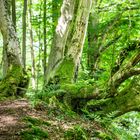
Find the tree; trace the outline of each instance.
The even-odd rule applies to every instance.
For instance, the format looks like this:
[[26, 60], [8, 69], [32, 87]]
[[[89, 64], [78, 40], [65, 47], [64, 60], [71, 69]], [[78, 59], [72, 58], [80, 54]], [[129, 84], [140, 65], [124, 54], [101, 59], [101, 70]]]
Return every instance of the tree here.
[[47, 83], [71, 83], [75, 81], [77, 74], [77, 70], [79, 66], [81, 56], [84, 42], [86, 34], [86, 30], [88, 21], [89, 13], [92, 2], [91, 0], [83, 0], [77, 1], [71, 0], [73, 1], [68, 0], [64, 0], [61, 9], [61, 15], [58, 21], [58, 25], [57, 25], [55, 33], [51, 50], [48, 64], [47, 73]]
[[0, 0], [0, 10], [1, 8], [0, 17], [0, 30], [2, 34], [3, 38], [3, 48], [5, 51], [6, 58], [4, 61], [8, 64], [7, 67], [6, 74], [0, 84], [0, 93], [6, 95], [16, 95], [21, 93], [22, 92], [20, 91], [25, 92], [25, 90], [22, 90], [27, 87], [28, 83], [28, 77], [26, 73], [23, 69], [23, 65], [21, 57], [19, 45], [15, 30], [15, 29], [9, 14], [7, 5], [7, 1], [3, 0]]
[[16, 30], [16, 4], [15, 0], [12, 0], [12, 20], [15, 27]]
[[32, 64], [31, 68], [32, 80], [32, 88], [35, 89], [36, 85], [36, 80], [35, 65], [35, 58], [34, 54], [33, 41], [33, 37], [32, 22], [32, 0], [29, 0], [29, 25], [30, 39], [30, 43], [31, 57]]
[[23, 13], [22, 17], [23, 15], [22, 19], [22, 23], [23, 33], [22, 38], [23, 36], [22, 41], [22, 58], [24, 69], [26, 69], [26, 21], [27, 7], [27, 0], [24, 0], [24, 4]]
[[[111, 60], [108, 60], [111, 65], [108, 73], [108, 77], [104, 80], [104, 84], [99, 84], [100, 80], [98, 79], [91, 79], [95, 81], [91, 84], [87, 85], [72, 84], [75, 80], [77, 67], [80, 61], [81, 54], [83, 47], [83, 42], [85, 37], [86, 29], [87, 22], [89, 14], [89, 9], [90, 1], [86, 1], [86, 5], [83, 0], [79, 2], [66, 3], [69, 1], [63, 1], [63, 4], [61, 8], [61, 15], [58, 22], [49, 59], [49, 63], [48, 67], [47, 76], [48, 85], [51, 84], [60, 84], [60, 90], [56, 91], [56, 97], [64, 102], [68, 106], [74, 109], [79, 108], [86, 107], [89, 111], [91, 110], [98, 114], [103, 115], [111, 112], [116, 111], [116, 116], [121, 115], [127, 112], [134, 110], [139, 110], [139, 83], [134, 75], [139, 75], [140, 73], [139, 65], [140, 59], [139, 41], [136, 39], [131, 41], [131, 34], [128, 36], [126, 45], [122, 47], [122, 49], [118, 51], [118, 48], [113, 46], [117, 41], [121, 38], [123, 42], [126, 35], [121, 36], [122, 29], [120, 26], [121, 23], [125, 23], [129, 30], [131, 30], [132, 26], [137, 26], [135, 18], [135, 24], [130, 23], [130, 22], [123, 20], [127, 18], [127, 15], [121, 13], [126, 12], [127, 7], [122, 6], [122, 11], [115, 13], [109, 21], [105, 22], [103, 21], [102, 27], [100, 27], [98, 21], [94, 29], [94, 31], [98, 25], [100, 28], [99, 34], [88, 31], [92, 37], [92, 41], [95, 39], [99, 42], [95, 45], [97, 45], [92, 53], [97, 53], [95, 58], [95, 62], [89, 62], [94, 66], [95, 66], [97, 59], [103, 57], [104, 53], [108, 57], [108, 52], [111, 53]], [[82, 10], [82, 17], [81, 19], [80, 3], [86, 10]], [[72, 14], [72, 19], [70, 20], [65, 16], [67, 12], [67, 17]], [[130, 78], [133, 79], [128, 86], [127, 82]], [[136, 5], [130, 2], [130, 6], [134, 7]], [[94, 42], [88, 42], [94, 46]], [[78, 9], [73, 12], [71, 9]], [[86, 22], [85, 26], [81, 26]], [[117, 55], [120, 57], [115, 56], [117, 51]], [[88, 25], [91, 26], [93, 29], [93, 25]], [[73, 13], [77, 13], [74, 15], [73, 17]], [[113, 29], [113, 28], [115, 28], [115, 33]], [[104, 68], [105, 73], [107, 73]], [[93, 20], [92, 18], [89, 20]], [[66, 23], [66, 19], [68, 20]], [[98, 19], [94, 19], [94, 21]], [[66, 9], [67, 11], [63, 10]], [[86, 19], [84, 17], [85, 15]], [[132, 41], [132, 43], [129, 42]]]
[[43, 24], [44, 30], [44, 57], [43, 61], [45, 62], [43, 64], [44, 68], [43, 66], [44, 70], [44, 85], [46, 81], [45, 82], [46, 77], [45, 79], [46, 75], [46, 69], [47, 65], [46, 67], [47, 55], [47, 48], [46, 35], [46, 0], [44, 0], [44, 11], [43, 20], [44, 26]]

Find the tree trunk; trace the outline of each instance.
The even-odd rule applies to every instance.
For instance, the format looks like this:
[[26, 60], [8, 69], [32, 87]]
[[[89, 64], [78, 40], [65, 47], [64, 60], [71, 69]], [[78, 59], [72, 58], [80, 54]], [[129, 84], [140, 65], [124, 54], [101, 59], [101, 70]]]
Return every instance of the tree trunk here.
[[52, 96], [56, 95], [56, 96], [62, 103], [62, 99], [65, 105], [74, 110], [77, 111], [81, 110], [81, 108], [86, 108], [87, 110], [99, 115], [104, 116], [108, 114], [113, 113], [115, 118], [115, 116], [118, 116], [124, 114], [131, 111], [140, 111], [140, 83], [139, 78], [140, 76], [136, 77], [134, 77], [130, 84], [122, 87], [120, 88], [124, 90], [118, 90], [118, 86], [119, 88], [123, 82], [135, 75], [139, 75], [140, 73], [140, 69], [137, 64], [139, 64], [140, 60], [140, 52], [139, 47], [133, 53], [129, 59], [127, 58], [128, 63], [123, 64], [119, 70], [112, 76], [108, 83], [107, 87], [104, 89], [99, 89], [101, 88], [96, 85], [92, 86], [94, 85], [72, 84], [63, 84], [60, 86], [60, 90], [56, 90]]
[[52, 26], [52, 31], [54, 36], [56, 26], [57, 24], [58, 19], [60, 10], [60, 5], [62, 2], [62, 0], [52, 0], [52, 23], [53, 21]]
[[[36, 84], [36, 88], [38, 91], [39, 87], [40, 76], [41, 72], [40, 74], [42, 68], [41, 61], [42, 59], [41, 58], [42, 54], [41, 56], [42, 50], [42, 48], [41, 35], [42, 37], [41, 32], [41, 22], [39, 19], [38, 24], [38, 30], [36, 32], [38, 39], [39, 47], [38, 60], [37, 66], [37, 70], [36, 79], [37, 77]], [[41, 6], [40, 4], [39, 13], [40, 13], [39, 16], [41, 19]]]
[[140, 111], [140, 87], [139, 76], [136, 80], [136, 78], [120, 92], [114, 96], [113, 97], [105, 98], [104, 96], [104, 92], [106, 91], [100, 90], [99, 91], [98, 87], [90, 85], [84, 85], [72, 84], [62, 85], [60, 89], [55, 91], [50, 94], [50, 97], [54, 97], [55, 96], [59, 101], [64, 103], [66, 106], [66, 107], [70, 108], [75, 111], [80, 113], [82, 112], [81, 109], [85, 109], [90, 112], [97, 114], [101, 116], [105, 116], [112, 113], [113, 115], [114, 113], [113, 117], [119, 116], [128, 112], [133, 111]]
[[56, 28], [56, 32], [54, 38], [50, 55], [49, 60], [47, 72], [47, 83], [66, 83], [70, 83], [74, 82], [74, 78], [76, 77], [76, 71], [79, 66], [82, 51], [85, 38], [88, 20], [90, 8], [91, 8], [92, 1], [90, 0], [70, 0], [64, 0], [61, 9], [61, 15], [58, 21], [58, 24]]
[[44, 7], [43, 20], [43, 25], [44, 33], [43, 31], [44, 37], [44, 54], [43, 61], [44, 75], [44, 85], [46, 82], [46, 76], [47, 62], [46, 64], [47, 58], [47, 45], [46, 38], [47, 40], [46, 36], [46, 32], [47, 34], [46, 29], [46, 0], [44, 0]]
[[128, 62], [129, 63], [127, 63], [123, 66], [121, 66], [121, 67], [110, 79], [108, 83], [108, 93], [111, 93], [107, 95], [109, 96], [107, 97], [114, 96], [115, 93], [117, 93], [117, 90], [120, 85], [127, 79], [135, 75], [136, 75], [140, 74], [140, 68], [134, 67], [139, 61], [140, 63], [140, 49], [137, 49], [133, 55], [131, 57]]
[[30, 39], [30, 43], [31, 57], [32, 66], [31, 67], [32, 81], [32, 88], [35, 89], [36, 87], [36, 81], [35, 66], [35, 58], [34, 53], [33, 42], [33, 38], [32, 23], [32, 12], [31, 8], [32, 4], [32, 0], [30, 0], [29, 3], [29, 25]]
[[93, 9], [91, 13], [90, 13], [88, 25], [88, 52], [87, 50], [88, 59], [87, 64], [88, 62], [88, 69], [90, 73], [90, 76], [93, 76], [93, 72], [94, 74], [96, 67], [95, 69], [95, 64], [99, 54], [98, 37], [98, 27], [99, 23], [98, 19], [98, 15], [95, 6], [96, 8], [97, 3], [96, 5], [96, 2], [94, 2], [93, 7]]
[[16, 31], [16, 4], [15, 0], [12, 0], [12, 20]]
[[127, 87], [119, 94], [114, 97], [105, 99], [97, 100], [93, 100], [89, 101], [89, 102], [86, 107], [87, 109], [100, 115], [104, 115], [115, 112], [115, 116], [119, 116], [128, 112], [133, 111], [140, 111], [140, 82], [137, 81], [139, 80], [133, 80], [133, 83], [132, 83]]
[[[125, 82], [129, 78], [133, 78], [132, 76], [140, 74], [139, 62], [140, 60], [140, 52], [139, 47], [128, 57], [123, 60], [124, 61], [121, 66], [108, 81], [107, 87], [101, 85], [98, 81], [93, 83], [98, 85], [83, 85], [73, 84], [76, 70], [80, 59], [84, 41], [89, 13], [90, 8], [91, 4], [89, 0], [85, 1], [81, 0], [74, 1], [64, 0], [61, 9], [61, 15], [59, 19], [52, 47], [51, 52], [49, 59], [49, 64], [47, 72], [47, 80], [48, 84], [60, 84], [59, 89], [55, 91], [55, 90], [51, 92], [50, 97], [54, 97], [54, 96], [62, 102], [67, 106], [73, 109], [82, 108], [86, 109], [102, 116], [106, 115], [110, 113], [115, 113], [116, 117], [117, 116], [121, 115], [127, 112], [135, 110], [135, 111], [140, 110], [139, 105], [140, 107], [140, 85], [139, 81], [133, 81], [133, 86], [132, 84], [128, 87], [124, 88], [124, 90], [120, 91], [124, 85], [120, 85]], [[118, 15], [110, 21], [107, 27], [101, 35], [102, 42], [107, 37], [107, 33], [113, 28], [120, 16], [120, 12], [118, 17]], [[120, 35], [115, 36], [113, 39], [102, 46], [98, 43], [99, 47], [95, 48], [99, 53], [104, 51], [110, 44], [114, 43], [115, 40], [119, 39]], [[122, 87], [119, 89], [117, 88]]]
[[27, 6], [27, 0], [24, 0], [24, 5], [22, 19], [22, 26], [23, 30], [22, 41], [22, 58], [24, 69], [26, 69], [26, 20]]
[[18, 41], [16, 36], [15, 29], [12, 23], [12, 21], [8, 12], [8, 9], [6, 1], [2, 0], [0, 0], [0, 10], [1, 8], [0, 17], [0, 30], [2, 34], [3, 37], [4, 51], [5, 54], [7, 59], [4, 60], [7, 61], [3, 63], [7, 63], [7, 70], [6, 75], [0, 84], [0, 93], [4, 94], [5, 95], [12, 95], [21, 94], [18, 92], [22, 91], [21, 88], [26, 88], [28, 84], [28, 77], [24, 71], [23, 70], [23, 66], [21, 58], [20, 50]]

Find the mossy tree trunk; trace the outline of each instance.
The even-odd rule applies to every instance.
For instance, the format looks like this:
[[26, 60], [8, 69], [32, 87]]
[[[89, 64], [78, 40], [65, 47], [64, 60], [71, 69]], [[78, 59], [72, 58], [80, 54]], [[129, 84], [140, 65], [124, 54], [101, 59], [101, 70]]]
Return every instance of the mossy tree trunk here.
[[114, 96], [117, 92], [117, 90], [122, 83], [129, 78], [135, 75], [139, 75], [140, 73], [140, 69], [137, 65], [140, 61], [140, 49], [138, 48], [137, 48], [129, 60], [126, 64], [122, 65], [121, 66], [118, 70], [118, 71], [115, 72], [110, 79], [108, 83], [108, 88], [107, 90], [109, 94], [108, 93], [108, 97]]
[[[59, 93], [61, 94], [57, 94], [56, 97], [62, 101], [62, 98], [64, 103], [64, 104], [77, 111], [78, 108], [78, 110], [85, 107], [88, 110], [103, 116], [110, 113], [114, 112], [116, 116], [118, 116], [131, 111], [140, 111], [140, 83], [139, 78], [140, 70], [139, 66], [140, 58], [140, 52], [139, 47], [132, 53], [131, 51], [131, 58], [129, 54], [127, 58], [126, 56], [127, 61], [121, 65], [120, 69], [109, 79], [107, 87], [103, 89], [93, 84], [94, 85], [83, 85], [76, 83], [78, 84], [62, 84], [60, 89], [61, 89]], [[129, 85], [127, 84], [122, 85], [128, 78], [131, 78], [131, 81]], [[136, 77], [133, 76], [138, 76]]]
[[84, 42], [86, 34], [87, 27], [90, 9], [91, 8], [92, 0], [64, 0], [61, 9], [61, 15], [58, 21], [58, 25], [57, 25], [55, 33], [51, 51], [47, 70], [47, 84], [50, 83], [61, 83], [59, 84], [66, 83], [73, 83], [76, 78], [77, 72], [79, 65]]
[[[47, 72], [47, 84], [60, 84], [60, 89], [55, 91], [51, 96], [55, 96], [62, 101], [63, 99], [64, 104], [75, 110], [77, 107], [81, 109], [81, 108], [85, 107], [93, 112], [98, 113], [96, 114], [104, 115], [115, 111], [117, 116], [133, 110], [140, 110], [139, 105], [140, 107], [140, 93], [139, 95], [140, 88], [140, 84], [136, 81], [134, 85], [129, 85], [132, 87], [125, 88], [121, 92], [119, 87], [124, 88], [120, 86], [128, 79], [136, 75], [140, 74], [140, 70], [138, 66], [140, 59], [140, 51], [138, 46], [131, 55], [127, 55], [125, 58], [124, 63], [121, 64], [119, 69], [112, 74], [110, 79], [108, 80], [108, 84], [104, 88], [91, 85], [91, 86], [86, 85], [82, 86], [77, 84], [72, 84], [76, 77], [76, 72], [79, 64], [86, 32], [90, 10], [92, 4], [92, 0], [64, 0], [61, 9], [61, 15], [59, 19], [54, 38], [50, 55], [49, 60]], [[119, 35], [108, 43], [104, 47], [100, 46], [102, 51], [103, 51], [111, 44], [114, 39], [117, 40], [121, 36]], [[110, 22], [108, 31], [114, 26]], [[116, 18], [112, 20], [116, 23]], [[105, 35], [103, 32], [103, 36]]]
[[3, 38], [3, 42], [4, 46], [3, 48], [6, 56], [5, 58], [6, 58], [4, 63], [8, 64], [7, 65], [7, 69], [5, 71], [5, 76], [1, 82], [0, 85], [0, 93], [4, 94], [5, 95], [15, 95], [20, 94], [20, 90], [23, 94], [23, 90], [20, 89], [23, 88], [27, 87], [28, 83], [28, 77], [25, 71], [24, 71], [22, 62], [21, 57], [19, 45], [14, 26], [8, 12], [7, 1], [5, 0], [0, 0], [0, 10], [1, 8], [0, 17], [0, 30], [2, 34]]
[[123, 91], [116, 95], [116, 96], [108, 98], [97, 100], [92, 100], [88, 102], [86, 107], [88, 110], [103, 116], [107, 114], [115, 112], [114, 113], [114, 117], [117, 116], [119, 116], [131, 111], [140, 111], [140, 84], [139, 80], [135, 78], [131, 83], [131, 84], [123, 89]]

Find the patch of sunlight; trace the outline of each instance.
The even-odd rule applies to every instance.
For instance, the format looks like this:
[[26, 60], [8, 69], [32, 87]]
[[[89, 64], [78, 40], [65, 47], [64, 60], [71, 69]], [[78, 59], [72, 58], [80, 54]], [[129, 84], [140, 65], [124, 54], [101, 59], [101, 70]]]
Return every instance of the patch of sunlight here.
[[0, 127], [2, 127], [10, 125], [15, 125], [17, 123], [17, 119], [13, 116], [8, 115], [10, 116], [6, 115], [1, 115], [0, 118]]

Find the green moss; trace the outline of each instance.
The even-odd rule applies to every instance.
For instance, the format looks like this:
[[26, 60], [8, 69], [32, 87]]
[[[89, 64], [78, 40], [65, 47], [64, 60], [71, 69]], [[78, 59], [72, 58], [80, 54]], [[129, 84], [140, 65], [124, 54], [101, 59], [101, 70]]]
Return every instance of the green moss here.
[[65, 84], [61, 85], [61, 89], [65, 90], [66, 92], [70, 94], [71, 97], [84, 98], [91, 96], [95, 93], [93, 93], [93, 89], [94, 89], [92, 85], [85, 85], [84, 83], [82, 84], [77, 83], [75, 84]]
[[93, 89], [94, 89], [92, 85], [87, 85], [79, 83], [75, 84], [65, 84], [61, 85], [60, 89], [65, 91], [65, 93], [63, 97], [63, 101], [66, 106], [71, 108], [71, 106], [74, 110], [75, 107], [80, 109], [82, 107], [85, 105], [86, 101], [94, 97], [96, 93], [93, 93]]
[[0, 93], [6, 96], [17, 95], [18, 89], [19, 87], [20, 89], [20, 85], [24, 78], [25, 74], [24, 75], [23, 70], [21, 66], [17, 65], [12, 65], [9, 69], [6, 76], [0, 83]]
[[56, 71], [56, 75], [55, 78], [56, 76], [59, 80], [59, 83], [63, 84], [64, 83], [72, 83], [74, 78], [74, 74], [75, 66], [73, 60], [70, 58], [66, 59], [65, 58], [58, 68], [58, 70]]

